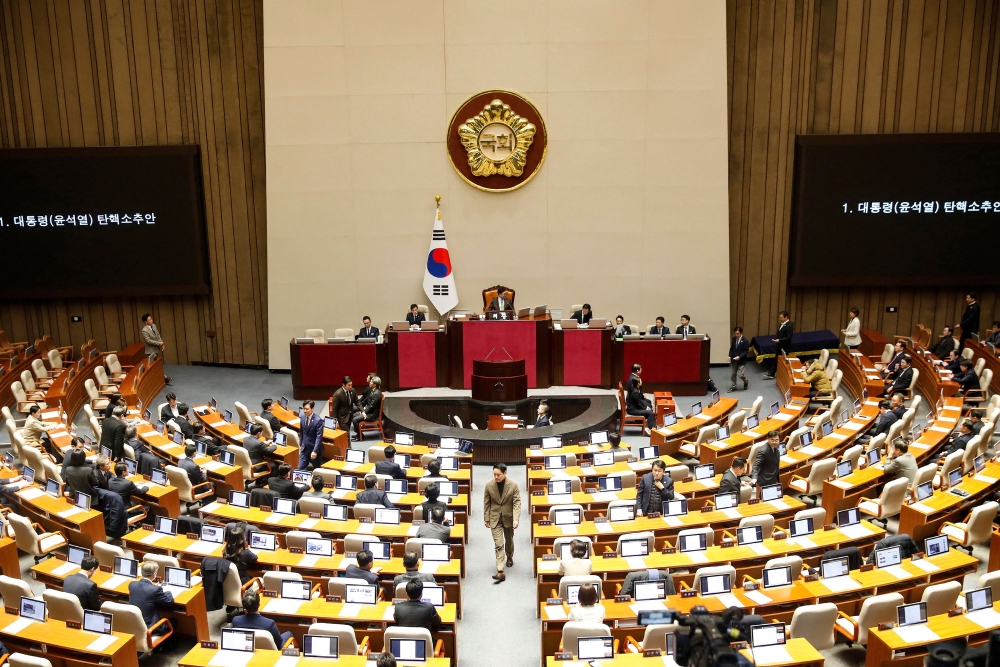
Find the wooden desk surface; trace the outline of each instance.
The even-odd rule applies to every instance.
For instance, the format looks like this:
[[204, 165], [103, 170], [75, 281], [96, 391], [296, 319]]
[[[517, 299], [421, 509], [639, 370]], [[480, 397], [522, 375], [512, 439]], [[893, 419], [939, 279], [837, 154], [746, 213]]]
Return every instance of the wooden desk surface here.
[[626, 500], [635, 501], [637, 494], [636, 487], [615, 492], [599, 492], [595, 493], [575, 492], [569, 494], [549, 495], [547, 492], [542, 496], [529, 495], [532, 512], [546, 511], [550, 506], [566, 504], [578, 504], [586, 506], [596, 506], [606, 508], [609, 502], [619, 500]]
[[951, 493], [951, 489], [935, 489], [933, 494], [922, 501], [903, 507], [906, 509], [924, 516], [929, 516], [941, 512], [945, 512], [960, 506], [1000, 485], [1000, 464], [993, 460], [989, 460], [981, 472], [970, 478], [965, 475], [959, 484], [953, 488], [966, 491], [969, 495], [964, 497]]
[[[68, 577], [80, 571], [79, 567], [73, 564], [53, 558], [49, 558], [31, 567], [31, 573], [55, 580], [63, 581]], [[120, 596], [129, 596], [129, 584], [140, 579], [138, 578], [131, 579], [98, 570], [94, 574], [92, 579], [103, 593], [113, 593]], [[203, 595], [203, 589], [200, 584], [200, 577], [192, 576], [192, 583], [199, 582], [185, 591], [174, 596], [175, 604], [186, 605], [199, 594]]]
[[[207, 431], [224, 441], [239, 445], [248, 435], [239, 425], [226, 422], [222, 414], [216, 410], [211, 409], [207, 404], [192, 407], [193, 414], [204, 423]], [[264, 456], [286, 462], [295, 467], [299, 459], [299, 449], [289, 445], [278, 445], [274, 451]]]
[[705, 407], [701, 413], [694, 417], [680, 419], [674, 424], [667, 428], [662, 428], [653, 429], [650, 440], [650, 445], [659, 445], [669, 441], [685, 439], [692, 434], [696, 434], [699, 428], [721, 421], [729, 416], [738, 406], [738, 399], [722, 396], [717, 404]]
[[[244, 667], [274, 667], [281, 661], [281, 667], [329, 667], [332, 661], [328, 659], [300, 657], [296, 659], [285, 656], [278, 650], [267, 650], [257, 649]], [[177, 662], [179, 667], [208, 667], [212, 664], [216, 664], [214, 660], [220, 651], [216, 649], [205, 649], [197, 645]], [[370, 664], [365, 656], [347, 655], [341, 655], [334, 663], [346, 667], [365, 667]], [[450, 658], [428, 658], [425, 662], [415, 663], [409, 663], [400, 660], [398, 664], [417, 664], [429, 667], [450, 667], [451, 662]]]
[[103, 516], [101, 512], [95, 509], [83, 510], [77, 507], [64, 497], [57, 498], [46, 493], [43, 487], [35, 483], [16, 492], [16, 496], [24, 503], [30, 505], [40, 512], [57, 517], [62, 520], [80, 527], [95, 519], [99, 520], [103, 529]]
[[[870, 629], [865, 663], [867, 667], [877, 667], [889, 663], [923, 664], [923, 656], [926, 652], [925, 647], [935, 642], [968, 637], [970, 646], [981, 644], [987, 640], [987, 633], [1000, 627], [995, 618], [981, 617], [979, 622], [971, 620], [967, 614], [951, 617], [946, 614], [929, 617], [922, 629], [929, 631], [934, 635], [911, 641], [904, 639], [895, 628], [890, 630]], [[993, 612], [1000, 612], [1000, 601], [995, 601], [993, 607]], [[905, 651], [909, 655], [899, 656], [893, 653], [897, 651]]]
[[[785, 648], [793, 660], [789, 662], [768, 663], [768, 667], [785, 667], [798, 665], [813, 664], [823, 665], [825, 658], [804, 639], [798, 638], [786, 641]], [[603, 667], [662, 667], [666, 664], [675, 665], [672, 661], [668, 663], [664, 657], [645, 658], [642, 653], [620, 653], [609, 659], [602, 659], [598, 661]], [[556, 661], [554, 656], [546, 656], [546, 667], [587, 667], [589, 661]], [[748, 659], [752, 661], [750, 652], [745, 650], [740, 652]], [[636, 632], [640, 635], [636, 640], [641, 640], [643, 628], [637, 628]]]
[[[175, 465], [178, 460], [184, 457], [184, 446], [174, 443], [172, 439], [157, 432], [148, 422], [140, 422], [136, 425], [137, 431], [137, 436], [150, 447], [169, 460]], [[244, 489], [242, 468], [224, 464], [209, 457], [196, 455], [193, 460], [197, 464], [205, 468], [210, 478], [227, 480], [229, 486], [241, 491]]]
[[0, 634], [6, 643], [9, 638], [13, 638], [14, 642], [27, 641], [59, 648], [84, 653], [95, 656], [94, 662], [104, 659], [113, 660], [113, 665], [137, 665], [137, 655], [133, 635], [116, 632], [111, 633], [115, 640], [103, 648], [90, 648], [103, 635], [83, 630], [66, 628], [65, 622], [51, 619], [43, 623], [34, 622], [15, 632], [10, 632], [6, 629], [18, 621], [20, 617], [0, 611]]
[[[528, 474], [529, 485], [542, 483], [550, 479], [557, 479], [561, 477], [602, 477], [614, 472], [635, 472], [638, 478], [642, 474], [651, 470], [653, 459], [630, 462], [621, 461], [609, 466], [588, 467], [576, 466], [571, 466], [561, 470], [548, 470], [543, 468], [539, 470], [529, 467]], [[659, 457], [668, 467], [680, 465], [679, 461], [665, 454]]]
[[[335, 460], [330, 460], [323, 463], [321, 467], [363, 478], [366, 474], [375, 474], [375, 464], [371, 463], [359, 464]], [[450, 480], [468, 483], [471, 478], [471, 470], [467, 468], [459, 468], [458, 470], [448, 471], [442, 470], [440, 474]], [[405, 469], [409, 481], [415, 481], [427, 475], [427, 471], [418, 465], [409, 467]]]
[[[303, 619], [330, 620], [339, 619], [335, 622], [367, 621], [389, 624], [394, 624], [394, 606], [391, 601], [380, 601], [375, 604], [351, 604], [340, 602], [328, 602], [324, 596], [302, 601], [273, 598], [261, 598], [260, 614], [271, 617], [285, 617]], [[456, 604], [447, 602], [443, 607], [436, 607], [443, 624], [456, 624]]]
[[[781, 431], [791, 426], [791, 430], [798, 426], [799, 421], [807, 410], [808, 404], [800, 402], [792, 402], [780, 408], [777, 415], [764, 419], [754, 428], [732, 434], [727, 438], [700, 445], [701, 449], [710, 451], [715, 453], [713, 460], [723, 453], [735, 449], [748, 448], [756, 442], [766, 439], [768, 432], [772, 430]], [[761, 406], [762, 411], [766, 410], [765, 406]], [[702, 458], [703, 463], [710, 462]]]

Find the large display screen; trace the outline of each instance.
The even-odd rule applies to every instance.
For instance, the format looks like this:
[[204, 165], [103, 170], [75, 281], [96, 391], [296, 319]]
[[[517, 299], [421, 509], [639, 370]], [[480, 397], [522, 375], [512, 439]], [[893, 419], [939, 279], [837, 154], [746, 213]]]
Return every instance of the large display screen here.
[[207, 294], [209, 285], [202, 178], [198, 146], [164, 146], [50, 149], [0, 149], [0, 246], [5, 254], [0, 262], [0, 298]]
[[994, 234], [1000, 222], [1000, 134], [917, 134], [905, 135], [797, 136], [788, 282], [794, 286], [952, 285], [969, 288], [1000, 284], [1000, 275], [989, 260]]

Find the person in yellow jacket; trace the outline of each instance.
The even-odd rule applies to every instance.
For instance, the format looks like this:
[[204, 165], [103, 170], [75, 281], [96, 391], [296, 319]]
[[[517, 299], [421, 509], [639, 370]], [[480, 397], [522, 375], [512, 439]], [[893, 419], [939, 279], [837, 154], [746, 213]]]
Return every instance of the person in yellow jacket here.
[[831, 391], [832, 387], [831, 383], [825, 372], [825, 369], [818, 358], [809, 365], [805, 372], [804, 380], [810, 383], [812, 390], [812, 395]]

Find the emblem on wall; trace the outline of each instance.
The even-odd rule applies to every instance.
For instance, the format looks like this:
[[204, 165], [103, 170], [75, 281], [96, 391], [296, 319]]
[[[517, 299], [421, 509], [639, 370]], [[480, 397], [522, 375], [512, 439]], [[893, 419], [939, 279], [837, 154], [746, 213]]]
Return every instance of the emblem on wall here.
[[448, 129], [447, 147], [452, 164], [464, 180], [475, 187], [490, 192], [503, 192], [513, 190], [527, 183], [541, 167], [547, 148], [547, 138], [544, 123], [538, 110], [526, 99], [510, 91], [492, 90], [480, 93], [465, 101], [454, 114]]

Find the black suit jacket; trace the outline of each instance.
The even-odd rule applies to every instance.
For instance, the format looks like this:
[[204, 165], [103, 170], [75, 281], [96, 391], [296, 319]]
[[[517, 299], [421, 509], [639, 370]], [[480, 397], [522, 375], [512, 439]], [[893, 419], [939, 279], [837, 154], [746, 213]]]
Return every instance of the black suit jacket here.
[[379, 576], [370, 570], [365, 570], [359, 567], [353, 562], [346, 567], [345, 576], [348, 578], [352, 578], [361, 579], [371, 584], [378, 584]]
[[173, 608], [173, 597], [171, 593], [147, 579], [143, 579], [129, 583], [129, 604], [138, 606], [148, 629], [160, 620], [159, 609]]
[[731, 344], [728, 355], [732, 361], [745, 362], [749, 351], [749, 340], [744, 336], [732, 337]]
[[186, 416], [180, 416], [174, 420], [178, 425], [182, 434], [184, 439], [193, 439], [194, 435], [194, 429], [192, 425], [188, 420]]
[[[958, 450], [962, 450], [964, 451], [970, 440], [974, 437], [971, 432], [968, 434], [961, 434], [957, 435], [944, 455], [946, 456]], [[945, 471], [946, 473], [951, 471]]]
[[723, 474], [718, 489], [718, 493], [739, 492], [741, 488], [741, 483], [739, 479], [731, 469], [727, 469]]
[[980, 326], [980, 308], [977, 300], [967, 306], [960, 323], [962, 330], [961, 336], [968, 339], [974, 333], [978, 333]]
[[647, 335], [652, 336], [660, 336], [671, 333], [667, 327], [656, 327], [655, 325], [648, 330]]
[[160, 420], [165, 424], [170, 420], [177, 418], [179, 418], [179, 415], [175, 416], [171, 410], [169, 403], [162, 408], [160, 415]]
[[425, 628], [435, 633], [440, 628], [441, 620], [435, 607], [429, 603], [411, 600], [394, 605], [394, 619], [399, 627], [414, 627]]
[[244, 629], [264, 630], [270, 633], [278, 650], [282, 649], [281, 636], [277, 626], [274, 620], [256, 613], [250, 614], [244, 613], [233, 618], [232, 623], [233, 628]]
[[627, 411], [644, 411], [650, 408], [649, 407], [640, 386], [634, 385], [628, 393], [626, 397], [626, 405]]
[[499, 297], [494, 297], [490, 302], [487, 310], [493, 312], [501, 311], [504, 310], [509, 311], [514, 309], [513, 302], [505, 297], [502, 308], [499, 302]]
[[538, 416], [535, 423], [534, 427], [543, 427], [551, 425], [550, 418], [548, 414]]
[[419, 311], [415, 317], [412, 312], [406, 315], [406, 321], [412, 326], [416, 324], [417, 325], [426, 320], [425, 314]]
[[955, 349], [955, 339], [951, 336], [942, 336], [939, 340], [932, 351], [934, 355], [940, 359], [945, 359], [951, 350]]
[[888, 410], [884, 415], [880, 416], [876, 424], [875, 435], [887, 434], [890, 428], [899, 418], [893, 411]]
[[780, 456], [777, 449], [771, 447], [770, 444], [766, 444], [760, 448], [754, 461], [751, 476], [757, 483], [761, 487], [780, 483], [779, 475], [780, 463]]
[[267, 421], [273, 433], [278, 433], [281, 428], [281, 423], [279, 419], [270, 411], [263, 411], [259, 416]]
[[960, 372], [954, 376], [954, 380], [959, 384], [962, 391], [966, 392], [972, 389], [979, 390], [979, 379], [972, 368], [964, 374]]
[[298, 500], [307, 489], [298, 485], [288, 479], [276, 476], [271, 478], [268, 484], [268, 488], [278, 493], [281, 498]]
[[330, 415], [336, 419], [341, 430], [348, 431], [350, 424], [350, 420], [357, 402], [357, 396], [353, 389], [347, 390], [342, 386], [334, 392], [332, 409]]
[[778, 338], [777, 348], [779, 352], [787, 354], [790, 350], [791, 343], [794, 331], [791, 319], [780, 325], [775, 338]]
[[200, 442], [206, 444], [206, 455], [210, 456], [214, 456], [224, 449], [222, 448], [214, 437], [207, 435], [197, 435], [192, 438], [196, 443]]
[[102, 433], [100, 441], [100, 447], [108, 447], [111, 451], [112, 455], [112, 459], [117, 460], [124, 457], [124, 425], [116, 418], [112, 416], [104, 420], [101, 426]]
[[[688, 324], [686, 328], [688, 335], [695, 334], [696, 330], [694, 326]], [[675, 335], [676, 334], [680, 335], [685, 333], [685, 326], [678, 326], [675, 331]]]
[[101, 607], [101, 602], [97, 584], [80, 571], [66, 578], [63, 584], [63, 592], [68, 594], [77, 595], [84, 610], [96, 611], [100, 611]]
[[407, 479], [406, 473], [398, 464], [391, 460], [386, 459], [376, 462], [374, 470], [376, 474], [385, 475], [390, 475], [394, 479], [399, 479], [403, 480]]
[[272, 452], [276, 449], [277, 445], [272, 444], [268, 446], [258, 439], [252, 436], [249, 436], [241, 441], [241, 445], [245, 448], [247, 452], [252, 464], [258, 464], [264, 462], [266, 453]]
[[385, 492], [377, 488], [371, 489], [366, 489], [357, 493], [356, 499], [356, 503], [380, 505], [386, 508], [395, 508]]
[[370, 420], [377, 418], [382, 398], [382, 393], [380, 389], [376, 388], [372, 390], [367, 390], [361, 399], [359, 404], [360, 410], [365, 414], [365, 419]]
[[377, 338], [380, 334], [380, 330], [376, 327], [369, 327], [367, 328], [362, 328], [356, 336], [356, 341], [360, 338]]
[[[652, 472], [643, 474], [637, 493], [636, 510], [645, 513], [648, 507], [653, 487], [653, 477]], [[661, 493], [662, 501], [672, 500], [674, 497], [674, 484], [673, 480], [668, 474], [664, 474], [660, 481], [664, 487]]]
[[190, 458], [183, 458], [178, 461], [178, 467], [182, 469], [186, 472], [189, 479], [193, 485], [203, 484], [206, 480], [206, 475], [201, 470], [199, 466]]
[[130, 507], [133, 503], [131, 498], [133, 494], [139, 495], [144, 492], [146, 487], [140, 488], [135, 485], [132, 481], [124, 477], [119, 477], [115, 476], [109, 480], [109, 490], [119, 495], [122, 499], [126, 507]]
[[913, 375], [913, 371], [912, 367], [908, 367], [904, 370], [901, 370], [896, 376], [891, 388], [892, 392], [900, 391], [908, 388]]
[[575, 311], [571, 316], [572, 319], [576, 319], [579, 324], [589, 323], [593, 315], [592, 311], [584, 315], [581, 308], [581, 310]]

